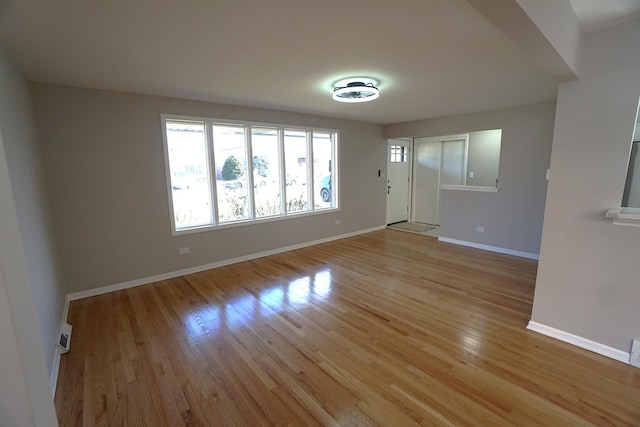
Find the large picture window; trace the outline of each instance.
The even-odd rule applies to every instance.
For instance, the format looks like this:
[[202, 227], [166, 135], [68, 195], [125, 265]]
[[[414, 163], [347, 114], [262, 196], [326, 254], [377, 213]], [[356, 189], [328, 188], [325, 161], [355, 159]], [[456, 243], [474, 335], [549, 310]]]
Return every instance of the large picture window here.
[[305, 128], [210, 119], [162, 115], [162, 121], [169, 202], [173, 234], [177, 234], [271, 219], [277, 219], [337, 209], [337, 172], [338, 132], [333, 130]]

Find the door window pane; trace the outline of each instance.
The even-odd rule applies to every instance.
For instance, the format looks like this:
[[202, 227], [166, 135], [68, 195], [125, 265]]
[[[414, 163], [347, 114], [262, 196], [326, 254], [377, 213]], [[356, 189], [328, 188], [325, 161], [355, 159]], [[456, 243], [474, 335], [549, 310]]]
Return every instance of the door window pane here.
[[392, 145], [391, 147], [390, 145], [390, 162], [394, 163], [403, 162], [407, 162], [406, 148], [407, 147], [403, 146]]
[[254, 199], [256, 218], [282, 214], [280, 192], [280, 160], [278, 144], [278, 133], [277, 129], [252, 128], [252, 142]]
[[172, 203], [176, 230], [213, 224], [213, 219], [209, 187], [211, 181], [208, 175], [208, 165], [207, 144], [204, 122], [176, 121], [166, 121], [166, 133], [169, 169], [170, 173]]
[[285, 162], [286, 178], [286, 187], [287, 209], [287, 213], [309, 211], [309, 198], [307, 185], [308, 177], [307, 131], [284, 130], [284, 137]]
[[217, 185], [218, 214], [220, 223], [246, 219], [250, 218], [249, 211], [247, 169], [245, 127], [220, 125], [213, 125], [213, 131], [215, 166]]
[[336, 193], [333, 184], [332, 170], [333, 166], [334, 141], [331, 133], [317, 132], [313, 132], [313, 149], [314, 191], [314, 206], [317, 208], [330, 208], [334, 206]]

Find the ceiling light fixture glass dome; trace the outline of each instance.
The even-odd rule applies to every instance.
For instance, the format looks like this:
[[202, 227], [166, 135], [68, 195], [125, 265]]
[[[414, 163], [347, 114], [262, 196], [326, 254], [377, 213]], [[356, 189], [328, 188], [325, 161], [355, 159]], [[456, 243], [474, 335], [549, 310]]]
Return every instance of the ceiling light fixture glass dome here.
[[377, 99], [379, 96], [380, 90], [376, 87], [377, 83], [374, 79], [360, 77], [346, 79], [335, 82], [335, 87], [333, 93], [333, 98], [335, 101], [349, 103], [358, 103], [371, 101]]

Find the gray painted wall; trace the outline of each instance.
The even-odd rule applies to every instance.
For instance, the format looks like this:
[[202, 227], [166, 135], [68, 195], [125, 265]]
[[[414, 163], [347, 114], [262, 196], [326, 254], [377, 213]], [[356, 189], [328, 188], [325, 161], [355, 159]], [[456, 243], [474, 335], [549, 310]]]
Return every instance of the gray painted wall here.
[[[374, 227], [385, 225], [386, 179], [378, 177], [378, 169], [386, 169], [386, 145], [381, 126], [339, 119], [236, 106], [37, 84], [33, 84], [32, 89], [42, 150], [47, 160], [45, 167], [52, 203], [53, 215], [68, 292], [76, 292], [142, 278]], [[340, 211], [306, 217], [171, 237], [160, 120], [161, 113], [197, 116], [338, 129], [340, 133]], [[190, 254], [178, 255], [178, 247], [190, 246]]]
[[548, 193], [541, 252], [532, 317], [534, 321], [628, 352], [632, 338], [640, 338], [640, 294], [638, 252], [640, 245], [640, 228], [614, 225], [604, 217], [606, 209], [619, 207], [622, 196], [640, 88], [640, 20], [587, 36], [580, 81], [560, 84], [551, 165], [550, 189]]
[[[441, 236], [449, 238], [535, 254], [539, 253], [547, 185], [546, 172], [549, 166], [555, 109], [555, 102], [540, 104], [390, 125], [385, 126], [385, 137], [390, 138], [446, 135], [491, 129], [503, 128], [499, 171], [500, 193], [482, 193], [444, 190], [441, 204]], [[485, 233], [476, 232], [476, 225], [485, 227]]]
[[[1, 341], [8, 358], [0, 358], [1, 383], [16, 384], [15, 395], [7, 396], [3, 391], [1, 400], [9, 405], [0, 414], [0, 425], [27, 425], [54, 426], [57, 422], [48, 382], [54, 356], [54, 344], [62, 312], [64, 295], [57, 275], [52, 235], [48, 221], [49, 208], [40, 170], [40, 162], [28, 86], [3, 52], [0, 48], [0, 150], [0, 270], [2, 274], [2, 294], [6, 294], [14, 331], [14, 339], [5, 324], [2, 334], [8, 341]], [[24, 405], [30, 405], [32, 418], [24, 418]], [[29, 401], [25, 402], [21, 384], [26, 385]], [[3, 420], [21, 419], [19, 424]], [[16, 350], [21, 361], [15, 361]], [[15, 342], [17, 349], [12, 348]]]
[[[494, 187], [496, 179], [498, 178], [500, 155], [501, 137], [501, 129], [473, 132], [469, 133], [468, 157], [467, 172], [467, 185], [472, 186], [481, 186]], [[473, 178], [469, 177], [469, 171], [474, 173]]]

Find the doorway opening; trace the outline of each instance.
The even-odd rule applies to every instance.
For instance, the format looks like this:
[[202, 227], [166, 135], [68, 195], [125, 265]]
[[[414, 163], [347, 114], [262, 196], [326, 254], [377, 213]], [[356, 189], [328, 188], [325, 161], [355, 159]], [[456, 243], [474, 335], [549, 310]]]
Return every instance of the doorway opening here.
[[387, 225], [392, 228], [429, 235], [437, 237], [440, 223], [441, 185], [465, 185], [468, 149], [468, 135], [454, 135], [445, 137], [404, 139], [392, 139], [388, 141], [387, 174]]
[[[437, 137], [423, 137], [392, 139], [388, 140], [387, 175], [387, 224], [394, 227], [419, 232], [425, 227], [435, 227], [435, 235], [439, 234], [443, 194], [448, 190], [497, 192], [498, 188], [498, 178], [502, 133], [502, 129], [491, 129]], [[453, 212], [444, 212], [448, 215]]]

